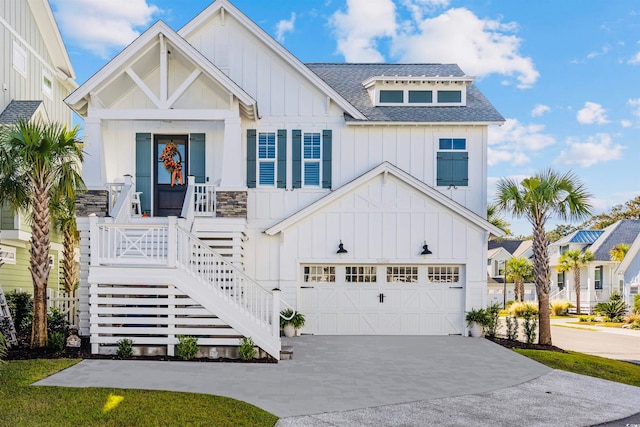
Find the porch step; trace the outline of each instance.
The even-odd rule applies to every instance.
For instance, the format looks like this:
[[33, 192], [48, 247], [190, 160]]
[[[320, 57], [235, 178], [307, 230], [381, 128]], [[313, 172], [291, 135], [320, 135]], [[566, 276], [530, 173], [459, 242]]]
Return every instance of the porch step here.
[[283, 346], [281, 347], [280, 356], [280, 360], [291, 360], [293, 357], [293, 347], [291, 346]]

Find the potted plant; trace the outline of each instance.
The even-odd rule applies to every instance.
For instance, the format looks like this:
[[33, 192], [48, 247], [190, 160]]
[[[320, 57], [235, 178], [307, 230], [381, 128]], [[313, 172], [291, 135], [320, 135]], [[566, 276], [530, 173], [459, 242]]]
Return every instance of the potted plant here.
[[295, 313], [292, 309], [286, 309], [280, 312], [280, 327], [283, 329], [285, 337], [293, 337], [296, 333], [297, 330], [303, 327], [305, 323], [305, 319], [304, 315], [296, 311]]
[[484, 328], [489, 322], [488, 312], [484, 309], [473, 309], [468, 311], [466, 315], [466, 321], [469, 328], [470, 336], [475, 337], [482, 337]]

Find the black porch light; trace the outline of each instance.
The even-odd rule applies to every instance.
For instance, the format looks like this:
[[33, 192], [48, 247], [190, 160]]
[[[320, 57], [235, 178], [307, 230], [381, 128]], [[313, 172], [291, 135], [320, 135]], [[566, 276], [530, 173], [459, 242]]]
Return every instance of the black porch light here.
[[343, 244], [342, 241], [340, 241], [338, 251], [335, 253], [340, 254], [347, 253], [349, 252], [345, 249]]
[[425, 243], [422, 248], [423, 250], [422, 249], [421, 255], [428, 255], [432, 254], [432, 251], [429, 250], [425, 240]]

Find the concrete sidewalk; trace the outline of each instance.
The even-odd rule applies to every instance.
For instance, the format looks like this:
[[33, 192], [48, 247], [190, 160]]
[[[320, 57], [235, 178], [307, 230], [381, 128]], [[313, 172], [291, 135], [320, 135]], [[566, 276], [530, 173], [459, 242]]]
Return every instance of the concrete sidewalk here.
[[[35, 385], [129, 388], [183, 391], [222, 395], [248, 402], [282, 417], [278, 425], [324, 425], [428, 425], [430, 420], [442, 425], [473, 419], [472, 425], [512, 425], [523, 419], [527, 425], [586, 425], [623, 418], [638, 412], [640, 405], [640, 389], [581, 376], [555, 371], [486, 340], [460, 337], [340, 337], [302, 336], [289, 341], [294, 347], [294, 359], [276, 364], [206, 363], [88, 360], [39, 382]], [[604, 406], [597, 396], [614, 396]]]

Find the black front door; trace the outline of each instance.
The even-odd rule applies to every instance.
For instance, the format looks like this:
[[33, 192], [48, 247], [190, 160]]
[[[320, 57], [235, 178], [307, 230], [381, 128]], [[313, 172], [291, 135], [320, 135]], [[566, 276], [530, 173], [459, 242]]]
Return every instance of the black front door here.
[[154, 135], [154, 216], [180, 216], [182, 209], [187, 186], [188, 158], [188, 135]]

